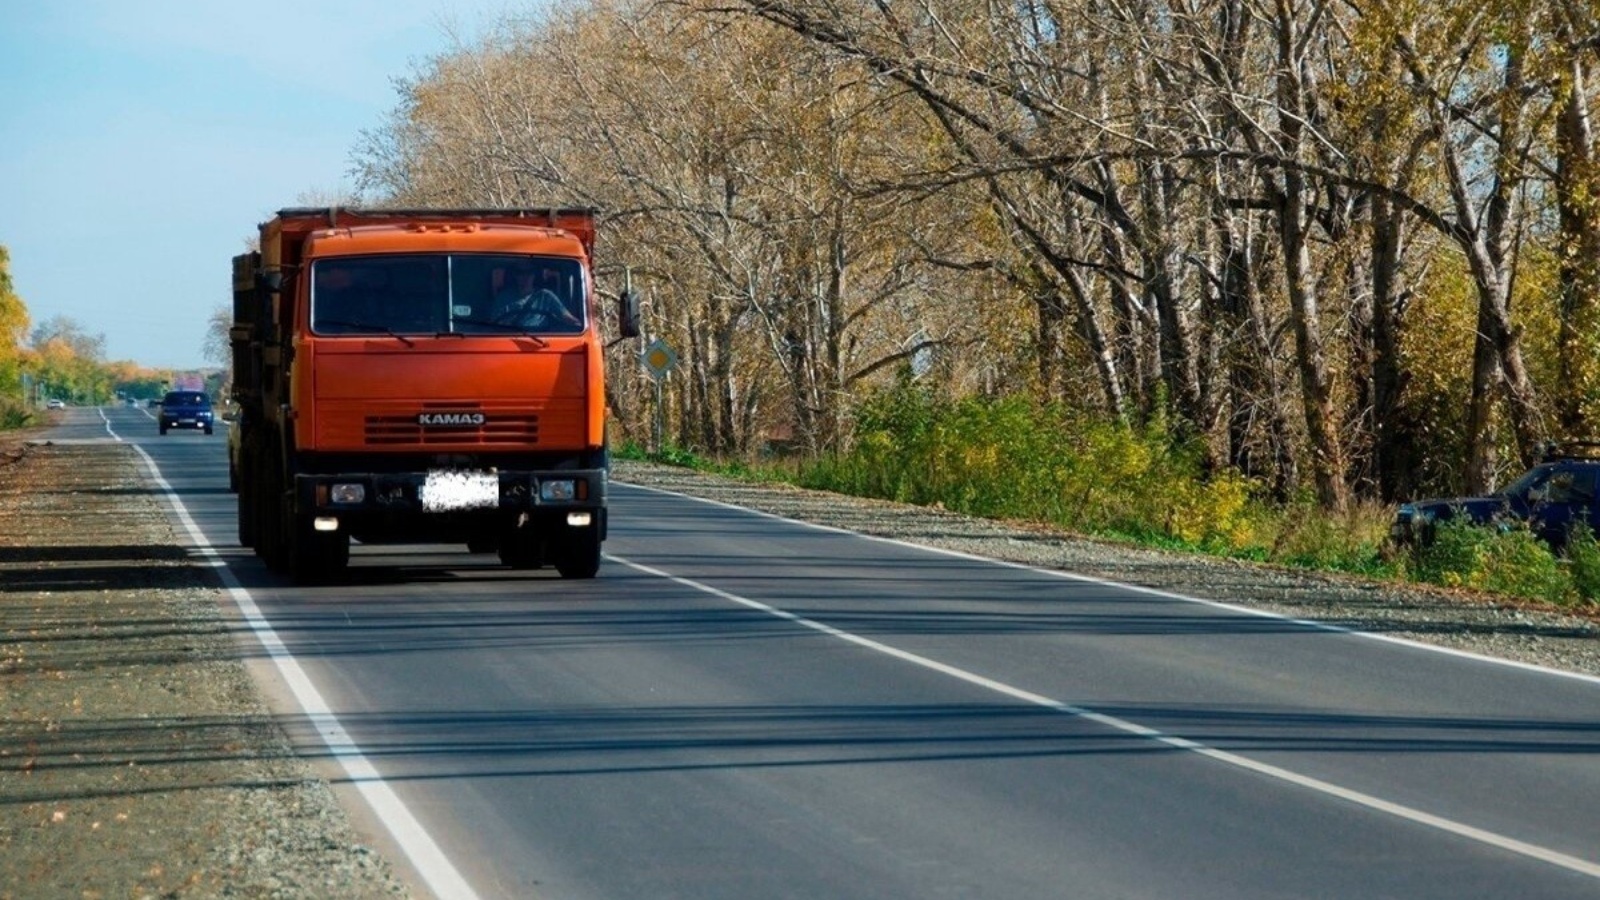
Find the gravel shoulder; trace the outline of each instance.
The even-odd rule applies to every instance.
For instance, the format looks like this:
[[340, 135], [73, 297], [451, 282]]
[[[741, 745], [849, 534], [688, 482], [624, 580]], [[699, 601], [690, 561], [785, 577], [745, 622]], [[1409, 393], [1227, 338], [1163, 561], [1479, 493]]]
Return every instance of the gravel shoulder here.
[[[408, 895], [394, 868], [370, 847], [313, 766], [293, 756], [284, 733], [245, 666], [253, 646], [232, 631], [215, 577], [183, 548], [135, 452], [113, 444], [20, 446], [18, 435], [0, 439], [0, 899], [135, 897], [393, 898]], [[614, 479], [756, 509], [779, 516], [959, 552], [1136, 585], [1600, 677], [1600, 627], [1595, 618], [1454, 592], [1434, 591], [1128, 547], [1043, 529], [966, 517], [937, 510], [738, 480], [659, 465], [620, 461]]]
[[136, 454], [124, 445], [19, 446], [0, 443], [0, 831], [0, 898], [386, 898], [407, 896], [390, 866], [357, 835], [329, 786], [297, 758], [244, 666], [247, 646], [226, 623], [215, 578], [182, 548]]
[[614, 465], [613, 479], [720, 501], [806, 522], [988, 558], [1154, 589], [1519, 662], [1600, 677], [1600, 617], [1595, 610], [1569, 611], [1478, 594], [1336, 576], [1239, 561], [1153, 550], [1086, 538], [1050, 528], [975, 518], [940, 510], [769, 484], [755, 484], [694, 471], [622, 460]]

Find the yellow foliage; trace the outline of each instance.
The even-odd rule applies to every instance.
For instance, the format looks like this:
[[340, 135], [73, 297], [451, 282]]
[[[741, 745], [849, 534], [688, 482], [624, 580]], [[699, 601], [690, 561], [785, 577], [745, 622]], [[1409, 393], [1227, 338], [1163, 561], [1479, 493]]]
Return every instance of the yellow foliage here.
[[9, 253], [5, 245], [0, 245], [0, 393], [10, 396], [21, 386], [20, 378], [23, 367], [23, 354], [22, 341], [29, 327], [29, 316], [22, 299], [15, 293], [9, 269]]
[[1524, 357], [1534, 380], [1545, 395], [1554, 387], [1559, 376], [1557, 363], [1560, 328], [1560, 256], [1550, 248], [1531, 242], [1524, 243], [1518, 262], [1515, 290], [1511, 303], [1513, 320], [1522, 333]]

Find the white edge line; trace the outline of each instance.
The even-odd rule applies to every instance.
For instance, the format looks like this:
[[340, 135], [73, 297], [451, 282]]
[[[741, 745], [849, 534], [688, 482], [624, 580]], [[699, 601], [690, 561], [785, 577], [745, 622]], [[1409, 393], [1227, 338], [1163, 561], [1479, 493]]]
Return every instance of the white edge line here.
[[824, 634], [1024, 702], [1095, 723], [1333, 797], [1594, 878], [1600, 878], [1600, 864], [1446, 818], [1173, 735], [1169, 735], [1131, 721], [1053, 699], [904, 650], [656, 568], [607, 553], [607, 558], [646, 574], [703, 592]]
[[[1012, 698], [1202, 756], [1249, 771], [1594, 878], [1600, 878], [1600, 864], [1420, 810], [1181, 737], [1170, 735], [1126, 719], [1069, 704], [819, 622], [760, 602], [608, 553], [607, 558], [651, 576], [655, 576]], [[1266, 616], [1331, 631], [1384, 639], [1377, 635], [1198, 598], [1010, 562], [826, 526], [654, 487], [620, 482], [632, 486], [814, 528], [945, 555], [1045, 573], [1079, 581], [1134, 590], [1149, 594]], [[1390, 639], [1406, 645], [1500, 663], [1505, 661], [1398, 639]], [[1573, 674], [1526, 665], [1533, 670], [1564, 675]]]
[[[1600, 865], [1574, 857], [1175, 736], [1171, 736], [1127, 720], [1064, 703], [679, 576], [609, 554], [608, 558], [644, 573], [659, 577], [1007, 696], [1203, 756], [1592, 877], [1600, 878]], [[144, 461], [201, 554], [208, 559], [305, 712], [317, 727], [318, 735], [440, 900], [478, 897], [417, 820], [351, 740], [295, 658], [282, 643], [249, 594], [202, 533], [154, 461], [140, 446], [129, 444]], [[1309, 627], [1383, 640], [1408, 646], [1594, 682], [1600, 679], [1411, 641], [1170, 592], [997, 559], [827, 526], [645, 485], [617, 483], [754, 514], [807, 527], [955, 557], [1011, 567], [1291, 622]]]
[[1116, 588], [1162, 598], [1197, 604], [1236, 613], [1279, 620], [1307, 628], [1349, 635], [1467, 659], [1600, 685], [1598, 676], [1497, 657], [1396, 636], [1379, 634], [1336, 624], [1298, 617], [1223, 601], [1209, 599], [1067, 571], [1037, 567], [1029, 564], [904, 540], [859, 532], [836, 526], [825, 525], [657, 487], [623, 481], [612, 481], [613, 484], [656, 492], [748, 513], [808, 528], [853, 536], [868, 540], [951, 557], [1023, 570], [1076, 582]]
[[137, 444], [129, 443], [142, 459], [200, 553], [223, 582], [225, 590], [242, 613], [256, 637], [272, 661], [325, 746], [400, 847], [428, 887], [439, 900], [477, 900], [478, 895], [350, 737], [295, 658], [279, 638], [252, 598], [198, 527], [151, 456]]

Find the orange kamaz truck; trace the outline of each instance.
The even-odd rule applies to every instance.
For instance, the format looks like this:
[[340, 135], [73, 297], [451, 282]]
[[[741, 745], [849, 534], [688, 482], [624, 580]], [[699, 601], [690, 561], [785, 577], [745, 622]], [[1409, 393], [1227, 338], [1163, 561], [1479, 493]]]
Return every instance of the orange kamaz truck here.
[[[595, 214], [588, 209], [367, 209], [286, 208], [260, 226], [259, 250], [233, 259], [233, 395], [238, 408], [232, 454], [237, 479], [239, 538], [274, 568], [303, 583], [323, 580], [346, 568], [352, 543], [464, 543], [474, 553], [493, 553], [514, 569], [552, 565], [564, 578], [594, 577], [607, 527], [608, 459], [600, 301], [594, 279]], [[618, 296], [617, 338], [637, 336], [638, 300], [628, 289]]]

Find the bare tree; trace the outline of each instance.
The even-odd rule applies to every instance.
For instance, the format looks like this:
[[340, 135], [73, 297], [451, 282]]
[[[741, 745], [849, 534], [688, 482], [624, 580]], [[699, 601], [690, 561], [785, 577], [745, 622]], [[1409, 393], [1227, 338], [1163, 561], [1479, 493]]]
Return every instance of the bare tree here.
[[1565, 437], [1600, 439], [1600, 168], [1593, 122], [1596, 52], [1600, 45], [1600, 24], [1593, 5], [1569, 0], [1560, 4], [1556, 24], [1552, 101], [1557, 105], [1555, 194], [1557, 199], [1561, 245], [1560, 302], [1560, 331], [1557, 350], [1559, 376], [1553, 398], [1558, 421]]
[[[1475, 306], [1476, 360], [1430, 379], [1472, 398], [1460, 433], [1468, 488], [1481, 489], [1496, 476], [1496, 421], [1506, 419], [1524, 456], [1544, 431], [1539, 395], [1547, 392], [1567, 431], [1590, 427], [1600, 379], [1593, 351], [1600, 298], [1591, 104], [1594, 13], [1580, 2], [1374, 4], [1356, 0], [1030, 0], [1012, 2], [789, 0], [590, 0], [521, 20], [430, 61], [403, 85], [403, 103], [359, 155], [364, 189], [412, 203], [591, 204], [604, 210], [603, 275], [625, 260], [650, 299], [647, 323], [681, 353], [665, 394], [678, 442], [719, 453], [748, 453], [779, 432], [816, 451], [846, 444], [856, 395], [909, 366], [958, 390], [1022, 391], [1097, 415], [1161, 417], [1204, 441], [1213, 465], [1237, 467], [1288, 498], [1304, 475], [1324, 505], [1337, 509], [1355, 492], [1395, 498], [1417, 488], [1418, 454], [1441, 425], [1414, 397], [1418, 342], [1410, 317], [1418, 287]], [[1512, 306], [1529, 245], [1559, 264], [1561, 335], [1533, 367]], [[639, 427], [645, 378], [619, 346], [613, 408], [624, 431]], [[1461, 280], [1427, 280], [1436, 271], [1465, 271]]]
[[[925, 312], [934, 291], [929, 255], [947, 252], [961, 232], [916, 214], [911, 199], [860, 192], [852, 186], [883, 177], [882, 147], [926, 128], [907, 104], [867, 89], [851, 65], [750, 19], [728, 21], [683, 7], [596, 3], [529, 20], [507, 21], [490, 39], [439, 58], [404, 86], [405, 100], [385, 128], [370, 136], [362, 165], [363, 185], [407, 202], [586, 203], [603, 209], [605, 256], [612, 269], [625, 260], [655, 306], [646, 321], [679, 349], [682, 364], [669, 391], [681, 442], [718, 453], [749, 452], [765, 433], [793, 428], [813, 450], [837, 446], [846, 434], [853, 389], [917, 354], [948, 345], [959, 318]], [[627, 396], [617, 395], [614, 410], [637, 413]], [[624, 355], [614, 360], [624, 372], [635, 368]], [[946, 210], [946, 224], [965, 214]]]
[[[1512, 321], [1510, 304], [1522, 225], [1516, 215], [1516, 200], [1527, 179], [1537, 130], [1531, 92], [1524, 78], [1523, 56], [1533, 38], [1529, 23], [1512, 15], [1497, 17], [1492, 6], [1479, 11], [1447, 10], [1450, 22], [1423, 21], [1395, 34], [1394, 41], [1439, 142], [1434, 146], [1446, 178], [1454, 217], [1449, 233], [1456, 238], [1467, 259], [1478, 295], [1477, 337], [1474, 355], [1465, 478], [1468, 491], [1485, 492], [1494, 484], [1496, 463], [1492, 413], [1497, 399], [1502, 395], [1523, 457], [1530, 461], [1544, 433], [1535, 391], [1523, 359], [1520, 336]], [[1486, 58], [1492, 61], [1487, 69], [1472, 68], [1474, 61]]]

